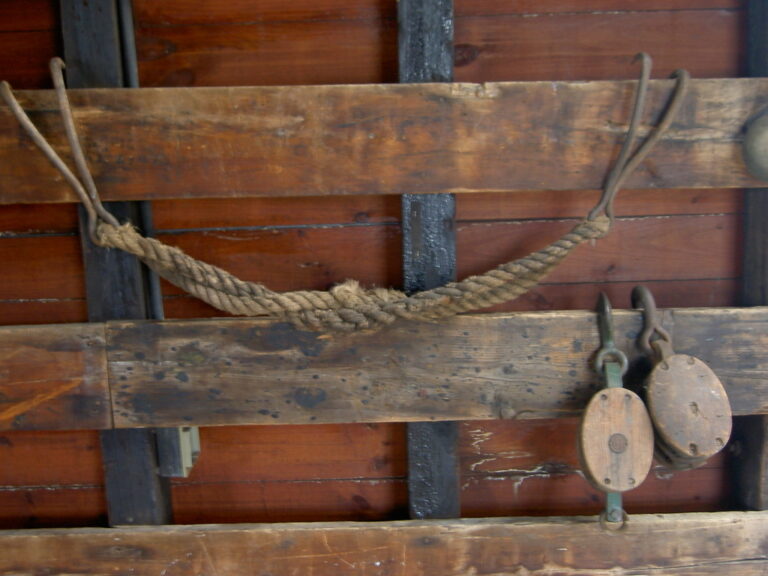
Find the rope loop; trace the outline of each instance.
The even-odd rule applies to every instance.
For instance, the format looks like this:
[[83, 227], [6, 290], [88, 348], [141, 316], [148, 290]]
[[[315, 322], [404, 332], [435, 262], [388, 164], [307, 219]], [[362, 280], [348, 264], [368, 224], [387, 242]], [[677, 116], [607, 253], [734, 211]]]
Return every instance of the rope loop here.
[[606, 179], [601, 199], [585, 219], [553, 243], [522, 258], [508, 262], [482, 274], [409, 296], [397, 290], [382, 288], [363, 288], [355, 281], [347, 281], [326, 291], [275, 292], [258, 283], [244, 281], [217, 267], [192, 258], [177, 248], [143, 236], [129, 223], [121, 224], [103, 206], [78, 137], [63, 77], [64, 63], [59, 57], [51, 60], [50, 67], [65, 132], [79, 179], [36, 128], [19, 104], [7, 82], [0, 83], [0, 94], [23, 129], [74, 191], [86, 209], [89, 233], [94, 242], [103, 247], [120, 249], [136, 256], [163, 278], [218, 309], [235, 315], [264, 316], [292, 323], [300, 329], [346, 331], [373, 330], [400, 319], [419, 320], [435, 320], [512, 300], [534, 287], [580, 244], [604, 237], [609, 231], [614, 218], [613, 203], [621, 186], [668, 129], [679, 109], [687, 89], [688, 73], [678, 70], [675, 89], [662, 118], [639, 147], [632, 153], [646, 98], [652, 59], [646, 54], [641, 54], [642, 70], [635, 97], [630, 125], [618, 157]]

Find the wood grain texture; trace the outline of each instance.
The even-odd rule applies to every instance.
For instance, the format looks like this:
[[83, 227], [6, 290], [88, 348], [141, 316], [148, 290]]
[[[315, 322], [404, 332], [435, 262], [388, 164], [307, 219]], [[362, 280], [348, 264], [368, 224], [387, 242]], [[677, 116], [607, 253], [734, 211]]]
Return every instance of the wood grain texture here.
[[[174, 516], [178, 523], [312, 521], [324, 519], [369, 520], [402, 519], [407, 515], [404, 426], [400, 424], [269, 426], [202, 428], [203, 452], [189, 479], [173, 481]], [[462, 422], [459, 446], [462, 481], [462, 515], [469, 516], [596, 514], [602, 507], [601, 497], [581, 477], [575, 450], [577, 418], [545, 420]], [[104, 524], [106, 516], [97, 432], [42, 432], [8, 431], [0, 434], [0, 461], [14, 464], [0, 467], [0, 524], [5, 528]], [[630, 513], [659, 513], [727, 510], [730, 506], [727, 461], [720, 455], [707, 462], [706, 468], [685, 472], [671, 472], [657, 467], [639, 489], [625, 497]]]
[[[496, 0], [455, 0], [455, 9], [458, 17], [469, 16], [524, 15], [532, 16], [563, 13], [570, 14], [586, 13], [596, 14], [607, 11], [616, 12], [671, 11], [683, 10], [687, 11], [710, 10], [737, 10], [743, 8], [743, 3], [738, 0], [522, 0], [514, 2], [500, 2]], [[575, 57], [580, 52], [574, 52]]]
[[0, 238], [0, 261], [12, 263], [8, 268], [8, 279], [0, 285], [0, 298], [9, 300], [16, 299], [54, 298], [59, 299], [82, 298], [84, 291], [83, 271], [78, 238], [70, 235], [54, 235], [50, 236], [15, 237]]
[[710, 78], [739, 76], [744, 71], [740, 33], [744, 24], [744, 10], [625, 11], [611, 10], [522, 17], [518, 15], [493, 14], [492, 18], [485, 16], [458, 18], [456, 24], [456, 66], [455, 77], [457, 81], [510, 80], [599, 80], [625, 77], [630, 74], [632, 57], [643, 50], [654, 57], [654, 76], [665, 77], [678, 68], [686, 68], [696, 76]]
[[216, 23], [200, 26], [185, 26], [157, 28], [138, 27], [136, 40], [139, 63], [140, 82], [142, 86], [226, 86], [324, 84], [349, 84], [390, 82], [397, 77], [396, 26], [392, 20], [316, 20], [233, 26]]
[[[457, 78], [464, 81], [602, 79], [626, 77], [632, 55], [644, 49], [656, 57], [658, 75], [663, 77], [678, 67], [686, 67], [699, 77], [733, 77], [743, 73], [741, 31], [744, 25], [744, 7], [736, 2], [679, 2], [623, 3], [610, 0], [603, 2], [549, 2], [545, 3], [457, 2], [455, 57]], [[256, 85], [394, 82], [397, 78], [395, 5], [377, 0], [342, 6], [337, 2], [311, 3], [299, 2], [286, 6], [272, 2], [246, 3], [203, 9], [184, 0], [165, 4], [139, 2], [137, 15], [141, 84], [155, 86], [192, 85]]]
[[[577, 415], [600, 384], [587, 361], [598, 346], [593, 313], [562, 313], [466, 316], [438, 324], [406, 323], [380, 331], [374, 339], [365, 334], [344, 337], [297, 331], [286, 325], [247, 320], [152, 323], [109, 323], [110, 377], [115, 384], [115, 426], [261, 424], [515, 418]], [[764, 339], [764, 309], [686, 310], [668, 311], [665, 325], [672, 329], [676, 351], [695, 353], [715, 370], [726, 386], [735, 414], [763, 413], [768, 410], [762, 377], [767, 362], [758, 352]], [[616, 332], [627, 335], [618, 343], [630, 352], [640, 323], [637, 313], [618, 312]]]
[[56, 30], [59, 24], [59, 17], [55, 1], [49, 0], [11, 0], [0, 3], [0, 33], [24, 31], [51, 31]]
[[[148, 0], [135, 0], [135, 16], [140, 25], [147, 28], [191, 24], [229, 23], [234, 24], [297, 21], [379, 19], [394, 19], [396, 10], [392, 3], [385, 0], [362, 0], [352, 3], [341, 0], [325, 0], [321, 2], [306, 0], [295, 0], [289, 4], [276, 0], [262, 0], [258, 2], [239, 0], [221, 4], [203, 6], [193, 0], [169, 0], [159, 3]], [[540, 15], [556, 13], [579, 13], [659, 11], [740, 10], [744, 4], [738, 0], [531, 0], [510, 3], [493, 0], [455, 0], [454, 7], [457, 17], [501, 15]]]
[[[440, 192], [598, 189], [625, 128], [633, 82], [598, 82], [594, 83], [516, 83], [476, 85], [398, 85], [76, 91], [72, 95], [75, 114], [97, 182], [105, 199], [144, 199], [210, 197], [390, 194]], [[687, 103], [671, 132], [627, 184], [635, 188], [738, 187], [757, 184], [744, 170], [740, 149], [741, 131], [746, 120], [766, 105], [767, 79], [693, 80]], [[0, 203], [74, 201], [72, 195], [4, 110], [0, 115]], [[21, 92], [18, 97], [58, 148], [63, 147], [51, 92]], [[651, 88], [648, 117], [656, 117], [671, 87], [670, 81], [654, 81]]]
[[282, 481], [230, 482], [218, 484], [182, 484], [173, 486], [174, 519], [179, 524], [224, 522], [229, 523], [246, 522], [374, 521], [399, 520], [408, 517], [408, 491], [405, 478], [365, 479], [349, 479], [339, 478], [332, 481], [302, 480], [286, 479]]
[[[400, 218], [400, 205], [397, 196], [376, 196], [316, 197], [309, 201], [303, 198], [198, 199], [153, 202], [154, 226], [161, 231], [195, 230], [276, 226], [351, 225], [396, 224]], [[597, 202], [600, 191], [557, 191], [553, 192], [519, 192], [512, 194], [481, 193], [457, 196], [457, 221], [469, 221], [582, 218]], [[617, 216], [631, 216], [713, 214], [737, 214], [743, 211], [742, 191], [737, 189], [678, 189], [674, 190], [622, 190], [615, 206]], [[68, 226], [70, 206], [41, 204], [33, 207], [21, 205], [0, 205], [0, 230], [16, 231], [52, 229], [58, 227], [74, 231], [75, 226]], [[38, 210], [40, 217], [33, 217]]]
[[60, 48], [60, 42], [54, 31], [49, 30], [8, 32], [0, 33], [0, 78], [9, 82], [14, 86], [21, 89], [42, 89], [51, 87], [50, 74], [48, 68], [48, 60], [57, 54]]
[[52, 328], [28, 328], [23, 326], [3, 328], [0, 334], [0, 429], [99, 429], [112, 427], [109, 391], [107, 379], [104, 331], [104, 325], [62, 325]]
[[78, 486], [56, 486], [47, 484], [0, 491], [0, 529], [8, 529], [80, 526], [106, 526], [106, 504], [101, 486], [82, 485]]
[[99, 486], [103, 483], [101, 456], [99, 450], [99, 434], [95, 431], [78, 430], [74, 431], [3, 431], [0, 435], [0, 456], [3, 462], [10, 462], [14, 464], [0, 467], [0, 491], [23, 487], [29, 489], [46, 485], [65, 487]]
[[[366, 285], [400, 287], [403, 283], [398, 263], [400, 256], [400, 230], [393, 226], [382, 227], [355, 226], [326, 228], [215, 230], [159, 235], [162, 240], [180, 248], [196, 258], [216, 265], [243, 279], [262, 283], [273, 290], [306, 289], [325, 289], [348, 278], [354, 278]], [[734, 279], [741, 275], [737, 256], [740, 247], [739, 218], [733, 215], [699, 215], [617, 220], [611, 235], [593, 245], [579, 246], [545, 281], [548, 285], [587, 283], [588, 308], [592, 307], [596, 292], [589, 293], [589, 285], [610, 282]], [[505, 262], [522, 257], [551, 243], [572, 228], [576, 220], [531, 220], [518, 222], [466, 222], [457, 224], [457, 249], [459, 278], [482, 273]], [[182, 294], [180, 289], [168, 286], [164, 294], [171, 296]], [[566, 297], [570, 288], [558, 288]]]
[[[441, 323], [404, 323], [382, 330], [373, 338], [367, 334], [342, 336], [298, 331], [287, 325], [256, 320], [233, 320], [170, 322], [108, 322], [107, 342], [82, 336], [84, 325], [0, 328], [14, 370], [5, 369], [7, 428], [109, 428], [103, 396], [108, 392], [103, 363], [108, 365], [116, 427], [149, 426], [306, 423], [515, 418], [578, 415], [600, 383], [588, 364], [590, 356], [598, 347], [594, 315], [585, 311], [464, 316]], [[765, 309], [666, 310], [665, 325], [672, 331], [677, 352], [693, 353], [710, 365], [724, 383], [736, 415], [768, 413], [764, 381], [767, 362], [757, 351], [765, 345]], [[61, 403], [60, 414], [14, 419], [30, 401], [36, 406], [55, 397], [61, 375], [75, 391], [86, 374], [87, 386], [95, 386], [101, 396], [91, 401], [99, 410], [84, 404], [78, 389], [78, 404]], [[633, 340], [640, 326], [638, 313], [617, 312], [618, 332], [626, 335], [619, 344], [633, 356]], [[34, 391], [32, 398], [10, 396], [10, 390]], [[43, 356], [18, 355], [19, 345], [38, 352]], [[90, 420], [83, 418], [84, 407], [94, 410]], [[64, 354], [55, 365], [50, 362], [60, 350]], [[41, 379], [35, 370], [50, 374]]]
[[202, 5], [192, 0], [172, 0], [159, 3], [148, 0], [136, 0], [134, 4], [135, 18], [142, 28], [173, 26], [188, 24], [219, 24], [228, 23], [237, 25], [270, 22], [315, 21], [340, 20], [370, 20], [395, 17], [395, 6], [386, 0], [363, 0], [356, 2], [349, 2], [345, 0], [324, 0], [320, 2], [305, 0], [296, 0], [288, 4], [280, 0], [262, 0], [255, 2], [248, 0], [234, 0], [225, 4]]
[[662, 568], [665, 574], [721, 574], [724, 564], [733, 576], [759, 575], [765, 570], [766, 513], [731, 513], [710, 514], [634, 516], [625, 531], [614, 533], [602, 530], [594, 517], [528, 519], [420, 521], [363, 525], [344, 523], [185, 527], [51, 530], [31, 532], [8, 531], [0, 535], [0, 574], [32, 574], [44, 570], [85, 574], [107, 574], [117, 565], [130, 568], [136, 576], [156, 574], [170, 567], [179, 573], [224, 576], [246, 572], [256, 565], [267, 573], [359, 574], [363, 571], [386, 575], [508, 574], [523, 570], [532, 575], [551, 574], [553, 570], [566, 574], [654, 573]]

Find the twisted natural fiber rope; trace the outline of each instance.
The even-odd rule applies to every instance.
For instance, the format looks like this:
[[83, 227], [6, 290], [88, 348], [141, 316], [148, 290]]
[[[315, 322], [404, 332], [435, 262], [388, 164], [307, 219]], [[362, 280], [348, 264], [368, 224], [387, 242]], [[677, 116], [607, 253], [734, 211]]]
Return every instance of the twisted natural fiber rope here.
[[630, 127], [618, 159], [607, 179], [600, 202], [586, 218], [561, 238], [548, 246], [525, 257], [502, 265], [481, 275], [409, 296], [396, 290], [379, 288], [364, 289], [355, 281], [348, 281], [327, 291], [274, 292], [260, 284], [241, 280], [221, 269], [190, 257], [179, 249], [142, 235], [130, 224], [120, 225], [102, 206], [77, 137], [63, 82], [63, 62], [55, 58], [51, 66], [66, 132], [80, 177], [79, 181], [34, 126], [16, 101], [7, 82], [0, 85], [0, 93], [25, 130], [78, 194], [88, 211], [91, 237], [100, 246], [120, 249], [135, 255], [161, 276], [216, 308], [236, 315], [267, 316], [286, 321], [304, 329], [349, 331], [378, 328], [399, 319], [436, 319], [512, 300], [535, 286], [577, 246], [587, 241], [601, 238], [608, 233], [613, 219], [612, 204], [618, 189], [629, 174], [645, 157], [667, 129], [680, 106], [686, 89], [688, 74], [682, 70], [676, 73], [678, 81], [669, 106], [662, 119], [645, 141], [630, 157], [630, 151], [635, 139], [650, 74], [650, 59], [643, 54], [643, 70], [636, 95]]

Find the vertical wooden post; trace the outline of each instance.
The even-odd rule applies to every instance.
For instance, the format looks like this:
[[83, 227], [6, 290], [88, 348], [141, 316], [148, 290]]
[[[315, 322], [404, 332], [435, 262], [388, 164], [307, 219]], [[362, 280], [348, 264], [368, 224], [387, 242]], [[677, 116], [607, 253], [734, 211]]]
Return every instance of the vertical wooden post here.
[[[404, 286], [406, 291], [413, 292], [436, 287], [456, 278], [454, 217], [455, 219], [455, 198], [449, 194], [433, 195], [403, 195], [402, 202]], [[457, 452], [458, 424], [454, 422], [424, 423], [407, 424], [409, 464], [408, 476], [410, 516], [414, 518], [452, 518], [460, 516], [460, 494]], [[453, 0], [398, 0], [399, 41], [399, 82], [451, 82], [453, 77]]]
[[[738, 447], [736, 459], [737, 467], [737, 494], [741, 505], [749, 509], [768, 510], [768, 417], [763, 415], [736, 418], [733, 435], [734, 445]], [[744, 199], [744, 248], [741, 304], [745, 306], [759, 306], [768, 305], [768, 189], [746, 189]], [[749, 0], [748, 5], [747, 50], [747, 74], [752, 77], [768, 77], [768, 3], [763, 0]]]
[[[109, 521], [111, 525], [148, 524], [169, 524], [172, 518], [168, 480], [158, 475], [157, 445], [154, 430], [149, 429], [103, 431], [100, 436], [103, 456]], [[72, 88], [99, 87], [123, 87], [126, 83], [126, 71], [124, 65], [124, 42], [133, 42], [133, 38], [125, 38], [121, 33], [119, 0], [60, 0], [61, 16], [68, 85]], [[119, 250], [105, 250], [93, 244], [87, 234], [84, 214], [81, 209], [81, 235], [86, 278], [86, 290], [89, 320], [95, 322], [117, 319], [143, 319], [148, 317], [147, 278], [138, 259]], [[107, 208], [121, 221], [141, 222], [140, 207], [137, 203], [108, 203]]]

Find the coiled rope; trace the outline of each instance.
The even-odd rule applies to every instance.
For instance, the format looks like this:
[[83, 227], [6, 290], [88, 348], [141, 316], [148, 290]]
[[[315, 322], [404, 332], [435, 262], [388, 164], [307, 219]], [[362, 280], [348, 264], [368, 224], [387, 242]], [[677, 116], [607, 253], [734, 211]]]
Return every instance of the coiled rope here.
[[583, 221], [555, 242], [527, 256], [501, 265], [482, 274], [411, 295], [393, 289], [361, 287], [356, 281], [349, 280], [326, 291], [275, 292], [258, 283], [244, 281], [219, 268], [193, 258], [179, 249], [142, 235], [129, 223], [121, 224], [103, 207], [78, 138], [63, 77], [64, 62], [57, 58], [51, 60], [50, 67], [65, 130], [79, 179], [75, 175], [33, 124], [19, 104], [7, 82], [0, 83], [0, 94], [24, 130], [77, 194], [87, 211], [89, 235], [97, 245], [126, 251], [136, 256], [159, 275], [196, 297], [221, 310], [235, 315], [262, 316], [289, 322], [302, 329], [344, 331], [371, 330], [392, 323], [398, 318], [434, 320], [512, 300], [534, 287], [580, 244], [604, 237], [609, 231], [614, 218], [613, 204], [618, 191], [632, 171], [643, 161], [670, 126], [683, 101], [689, 78], [685, 70], [675, 71], [676, 85], [662, 118], [640, 145], [632, 152], [645, 103], [651, 67], [651, 58], [641, 53], [642, 69], [634, 99], [631, 121], [619, 155], [606, 179], [600, 201]]

